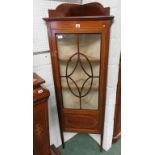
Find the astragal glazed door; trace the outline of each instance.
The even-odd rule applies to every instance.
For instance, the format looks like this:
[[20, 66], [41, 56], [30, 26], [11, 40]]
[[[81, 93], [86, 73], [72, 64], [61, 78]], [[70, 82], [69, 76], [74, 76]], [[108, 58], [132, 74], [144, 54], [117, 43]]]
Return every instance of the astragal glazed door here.
[[94, 110], [98, 110], [98, 106], [99, 104], [98, 99], [99, 95], [99, 81], [100, 65], [100, 61], [101, 39], [101, 34], [56, 34], [56, 38], [58, 54], [59, 65], [61, 81], [62, 90], [63, 104], [63, 108], [65, 109]]

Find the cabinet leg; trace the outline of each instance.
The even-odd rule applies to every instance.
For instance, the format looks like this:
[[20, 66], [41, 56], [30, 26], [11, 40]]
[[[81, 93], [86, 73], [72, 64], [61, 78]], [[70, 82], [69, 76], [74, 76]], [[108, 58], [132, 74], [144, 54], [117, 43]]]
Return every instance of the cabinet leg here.
[[[63, 117], [59, 114], [62, 112], [58, 111], [58, 115], [60, 128], [60, 134], [62, 145], [63, 148], [65, 148], [64, 140], [63, 129], [62, 125], [62, 121], [61, 117]], [[59, 109], [59, 108], [58, 107], [58, 109]]]
[[100, 146], [100, 152], [104, 151], [103, 150], [102, 146], [103, 144], [103, 133], [101, 133]]
[[61, 135], [62, 147], [65, 148], [64, 140], [64, 136], [62, 130], [60, 134], [61, 134], [60, 137]]

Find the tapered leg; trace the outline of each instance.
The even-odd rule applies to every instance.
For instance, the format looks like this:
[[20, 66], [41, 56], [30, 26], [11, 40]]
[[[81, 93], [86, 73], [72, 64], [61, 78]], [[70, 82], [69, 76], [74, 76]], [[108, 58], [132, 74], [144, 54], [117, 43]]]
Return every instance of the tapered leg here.
[[65, 148], [64, 139], [63, 131], [61, 130], [60, 129], [60, 133], [62, 144], [63, 148]]
[[100, 146], [100, 152], [102, 152], [103, 148], [102, 149], [103, 141], [103, 132], [101, 133]]
[[[61, 113], [63, 113], [59, 110], [59, 106], [57, 109], [58, 109], [58, 114], [59, 122], [60, 130], [60, 134], [62, 145], [63, 148], [65, 148], [64, 140], [63, 129], [62, 122], [62, 118]], [[58, 104], [57, 105], [58, 107]]]

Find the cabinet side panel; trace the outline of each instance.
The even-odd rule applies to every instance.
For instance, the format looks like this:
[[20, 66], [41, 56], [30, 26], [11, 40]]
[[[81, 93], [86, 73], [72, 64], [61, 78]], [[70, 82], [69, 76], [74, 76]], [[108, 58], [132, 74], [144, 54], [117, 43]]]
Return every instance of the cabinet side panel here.
[[33, 127], [34, 143], [34, 151], [35, 155], [49, 155], [50, 153], [50, 149], [49, 134], [48, 121], [48, 117], [47, 102], [43, 103], [37, 104], [33, 107]]

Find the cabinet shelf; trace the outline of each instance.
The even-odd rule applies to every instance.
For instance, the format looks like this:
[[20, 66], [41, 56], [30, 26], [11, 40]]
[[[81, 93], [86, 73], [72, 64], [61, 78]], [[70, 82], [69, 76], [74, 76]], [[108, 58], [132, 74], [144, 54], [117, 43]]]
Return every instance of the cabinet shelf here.
[[[93, 59], [88, 57], [89, 61], [93, 63], [99, 63], [100, 61], [100, 59], [97, 59], [93, 58]], [[63, 62], [67, 62], [69, 59], [69, 57], [65, 57], [67, 58], [59, 58], [59, 61]], [[87, 62], [87, 60], [85, 59], [81, 59], [82, 62]], [[77, 61], [77, 59], [73, 59], [70, 61], [75, 62]]]
[[[98, 87], [98, 82], [94, 82], [92, 85], [91, 90], [98, 90], [99, 86]], [[67, 82], [62, 82], [62, 88], [68, 90], [69, 90], [69, 88]], [[76, 84], [70, 83], [69, 84], [70, 88], [74, 90], [75, 90], [78, 88], [74, 85]], [[83, 90], [88, 90], [90, 87], [90, 83], [86, 84], [85, 84], [83, 88]], [[81, 86], [82, 86], [83, 82], [83, 80], [81, 84], [79, 81], [75, 81], [78, 86]], [[78, 87], [80, 88], [82, 87]]]
[[[99, 88], [95, 86], [93, 86], [92, 85], [91, 90], [96, 91], [98, 91]], [[61, 87], [65, 90], [69, 90], [69, 87], [67, 86], [63, 86]], [[71, 86], [71, 89], [76, 90], [77, 88], [78, 87]], [[88, 87], [84, 87], [83, 90], [88, 90], [90, 88]]]

